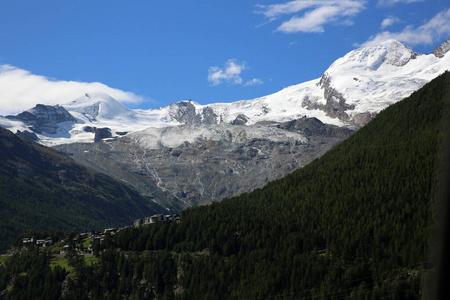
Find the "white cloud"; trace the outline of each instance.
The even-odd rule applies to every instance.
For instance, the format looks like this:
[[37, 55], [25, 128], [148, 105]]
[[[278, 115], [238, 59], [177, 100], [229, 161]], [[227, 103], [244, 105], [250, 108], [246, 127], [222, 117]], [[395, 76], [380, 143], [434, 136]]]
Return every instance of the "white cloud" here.
[[306, 32], [324, 32], [323, 25], [330, 23], [336, 23], [348, 25], [354, 24], [349, 18], [358, 14], [365, 8], [365, 2], [358, 0], [333, 0], [329, 1], [313, 0], [295, 0], [283, 4], [265, 5], [257, 5], [258, 10], [254, 13], [262, 14], [272, 21], [286, 15], [290, 15], [299, 13], [305, 11], [301, 16], [293, 15], [290, 20], [283, 22], [276, 30], [287, 33]]
[[408, 4], [416, 2], [422, 2], [426, 0], [379, 0], [378, 3], [379, 5], [384, 6], [390, 6], [394, 5], [398, 3], [403, 3]]
[[257, 78], [253, 78], [252, 80], [247, 81], [244, 85], [244, 87], [256, 85], [260, 85], [264, 83], [263, 82], [261, 79]]
[[143, 98], [133, 93], [124, 91], [110, 87], [104, 84], [97, 82], [92, 83], [72, 81], [61, 81], [51, 80], [47, 77], [33, 74], [31, 72], [9, 65], [0, 65], [0, 115], [16, 114], [33, 107], [38, 103], [47, 105], [62, 104], [73, 100], [87, 93], [103, 92], [122, 102], [129, 103], [138, 103], [144, 100]]
[[328, 22], [335, 17], [339, 10], [339, 7], [328, 6], [324, 6], [306, 13], [305, 13], [303, 17], [293, 17], [288, 21], [279, 26], [277, 30], [288, 33], [297, 32], [301, 31], [304, 32], [324, 32], [322, 25]]
[[229, 59], [225, 64], [224, 68], [220, 68], [219, 66], [211, 66], [208, 71], [208, 81], [213, 85], [218, 85], [224, 82], [228, 83], [237, 84], [242, 84], [242, 79], [240, 76], [241, 73], [246, 67], [245, 63], [240, 63], [235, 59]]
[[394, 16], [389, 16], [383, 20], [381, 24], [381, 28], [384, 29], [387, 27], [391, 26], [400, 22], [402, 21], [398, 18]]
[[416, 28], [410, 25], [405, 27], [401, 32], [394, 32], [384, 31], [369, 38], [370, 39], [360, 46], [367, 46], [379, 43], [389, 39], [395, 39], [401, 42], [403, 42], [411, 46], [418, 45], [430, 45], [443, 38], [448, 38], [450, 35], [450, 9], [448, 9], [439, 13], [423, 25]]

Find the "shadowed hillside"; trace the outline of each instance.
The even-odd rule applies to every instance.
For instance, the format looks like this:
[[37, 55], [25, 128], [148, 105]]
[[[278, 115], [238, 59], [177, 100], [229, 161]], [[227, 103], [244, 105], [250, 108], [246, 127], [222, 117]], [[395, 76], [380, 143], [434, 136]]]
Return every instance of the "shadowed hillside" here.
[[141, 197], [138, 193], [125, 185], [110, 178], [78, 164], [69, 158], [51, 149], [39, 145], [14, 135], [10, 131], [0, 128], [0, 229], [0, 248], [4, 248], [16, 236], [32, 230], [69, 230], [95, 228], [102, 228], [108, 226], [130, 224], [134, 218], [150, 215], [163, 210], [149, 199]]

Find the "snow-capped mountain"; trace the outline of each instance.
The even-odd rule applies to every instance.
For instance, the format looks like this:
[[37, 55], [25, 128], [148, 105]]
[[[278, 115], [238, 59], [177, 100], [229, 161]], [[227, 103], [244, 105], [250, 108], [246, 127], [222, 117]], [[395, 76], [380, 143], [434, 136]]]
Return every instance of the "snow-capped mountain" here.
[[130, 109], [106, 94], [86, 94], [75, 100], [53, 106], [39, 105], [16, 116], [0, 117], [0, 125], [16, 133], [46, 145], [54, 146], [77, 161], [130, 184], [142, 194], [153, 197], [160, 192], [172, 197], [175, 202], [165, 203], [162, 196], [153, 199], [161, 205], [182, 208], [237, 195], [263, 186], [269, 181], [282, 177], [320, 156], [332, 147], [352, 134], [353, 130], [365, 125], [381, 110], [407, 96], [450, 68], [450, 41], [445, 42], [434, 50], [432, 54], [419, 54], [394, 39], [373, 46], [357, 49], [338, 59], [319, 78], [286, 88], [276, 93], [255, 99], [202, 105], [190, 100], [175, 102], [167, 106], [152, 110]]
[[[269, 120], [282, 122], [295, 119], [301, 116], [315, 117], [325, 123], [341, 126], [346, 126], [350, 125], [363, 126], [378, 112], [390, 105], [404, 98], [446, 70], [450, 70], [450, 60], [449, 47], [439, 46], [440, 51], [438, 57], [434, 54], [424, 55], [416, 53], [411, 49], [395, 40], [389, 40], [380, 44], [352, 51], [343, 57], [335, 61], [323, 74], [320, 78], [286, 88], [274, 94], [251, 100], [238, 101], [230, 104], [214, 104], [208, 105], [217, 115], [219, 119], [225, 122], [232, 122], [240, 115], [245, 115], [248, 125]], [[197, 105], [197, 112], [205, 108]], [[449, 40], [442, 45], [449, 45]]]
[[[252, 125], [267, 121], [284, 122], [304, 117], [314, 117], [326, 124], [360, 127], [364, 125], [381, 110], [407, 96], [429, 81], [450, 68], [450, 40], [437, 47], [430, 55], [419, 54], [396, 40], [389, 40], [379, 44], [354, 50], [334, 62], [323, 74], [320, 78], [286, 88], [276, 93], [255, 99], [238, 101], [230, 103], [218, 103], [201, 105], [193, 101], [179, 101], [165, 107], [151, 110], [130, 109], [106, 94], [86, 94], [79, 98], [57, 107], [44, 109], [47, 113], [43, 113], [43, 106], [36, 107], [17, 116], [0, 117], [0, 125], [14, 131], [34, 133], [41, 143], [51, 145], [78, 142], [93, 142], [97, 128], [106, 128], [110, 133], [105, 137], [115, 137], [153, 127], [158, 128], [183, 124], [217, 124]], [[53, 112], [65, 115], [70, 114], [73, 118], [60, 119], [48, 116]], [[45, 126], [36, 126], [36, 120], [42, 120], [47, 117]], [[37, 113], [32, 117], [33, 111]]]
[[[216, 124], [251, 125], [269, 121], [284, 122], [304, 117], [314, 117], [326, 124], [359, 127], [364, 125], [381, 110], [409, 95], [429, 81], [450, 68], [450, 39], [438, 47], [430, 54], [426, 55], [417, 53], [396, 40], [389, 40], [376, 45], [354, 50], [334, 62], [323, 74], [320, 78], [286, 88], [276, 93], [255, 99], [238, 101], [230, 103], [218, 103], [201, 105], [193, 101], [185, 101], [175, 102], [168, 106], [150, 110], [130, 109], [106, 94], [86, 94], [79, 98], [52, 108], [36, 107], [17, 116], [0, 117], [0, 125], [14, 132], [29, 132], [34, 134], [42, 144], [53, 145], [77, 142], [93, 142], [96, 132], [103, 127], [108, 133], [103, 137], [117, 137], [132, 132], [140, 131], [150, 127], [158, 128], [183, 124]], [[63, 120], [49, 116], [53, 113], [73, 116]], [[37, 119], [43, 121], [46, 126], [36, 126]]]

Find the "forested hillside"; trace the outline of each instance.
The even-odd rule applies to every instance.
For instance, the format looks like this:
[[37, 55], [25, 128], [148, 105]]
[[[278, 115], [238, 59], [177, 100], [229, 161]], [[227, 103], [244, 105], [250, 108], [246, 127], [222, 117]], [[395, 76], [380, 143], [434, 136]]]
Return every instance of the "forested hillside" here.
[[[79, 260], [72, 260], [76, 270], [64, 277], [59, 269], [17, 267], [27, 256], [19, 254], [6, 261], [0, 269], [0, 288], [6, 296], [15, 298], [16, 282], [22, 283], [21, 293], [43, 290], [42, 284], [53, 283], [58, 292], [51, 297], [106, 299], [141, 299], [145, 298], [176, 299], [421, 299], [423, 278], [427, 273], [428, 248], [427, 244], [434, 213], [434, 206], [440, 179], [439, 169], [443, 139], [448, 130], [444, 119], [450, 100], [450, 73], [446, 72], [406, 99], [384, 110], [370, 123], [319, 159], [287, 176], [251, 193], [210, 205], [186, 210], [182, 214], [180, 223], [159, 223], [121, 231], [95, 246], [95, 253], [101, 257], [96, 265], [90, 266]], [[28, 274], [53, 274], [44, 276], [50, 280], [32, 281]], [[44, 256], [35, 252], [35, 258]]]
[[1, 251], [17, 236], [33, 230], [67, 230], [79, 230], [112, 226], [127, 225], [138, 217], [146, 216], [165, 210], [157, 205], [150, 199], [143, 197], [126, 185], [78, 164], [58, 152], [16, 136], [8, 130], [0, 128], [0, 247]]

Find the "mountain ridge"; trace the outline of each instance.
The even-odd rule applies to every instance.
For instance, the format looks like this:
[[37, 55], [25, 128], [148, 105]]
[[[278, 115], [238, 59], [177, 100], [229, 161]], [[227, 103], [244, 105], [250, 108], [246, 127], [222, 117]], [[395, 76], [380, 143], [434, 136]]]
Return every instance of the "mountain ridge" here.
[[378, 44], [353, 50], [335, 61], [319, 78], [285, 88], [273, 94], [249, 100], [241, 100], [229, 103], [214, 103], [202, 105], [190, 100], [175, 102], [167, 106], [149, 110], [129, 109], [106, 94], [87, 94], [66, 104], [59, 104], [77, 119], [77, 123], [59, 125], [54, 122], [52, 130], [37, 132], [30, 122], [14, 123], [5, 118], [0, 118], [0, 125], [13, 131], [30, 131], [36, 133], [40, 142], [48, 146], [76, 142], [93, 142], [95, 137], [84, 130], [84, 126], [110, 128], [113, 137], [120, 137], [116, 132], [125, 133], [143, 130], [149, 127], [161, 127], [198, 124], [232, 124], [251, 125], [264, 121], [285, 122], [304, 117], [314, 117], [327, 124], [354, 128], [359, 128], [371, 120], [379, 111], [407, 96], [438, 75], [450, 68], [449, 40], [445, 41], [430, 54], [419, 54], [396, 40], [389, 40]]

